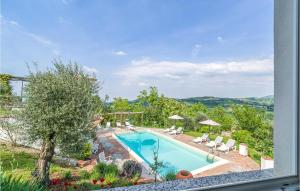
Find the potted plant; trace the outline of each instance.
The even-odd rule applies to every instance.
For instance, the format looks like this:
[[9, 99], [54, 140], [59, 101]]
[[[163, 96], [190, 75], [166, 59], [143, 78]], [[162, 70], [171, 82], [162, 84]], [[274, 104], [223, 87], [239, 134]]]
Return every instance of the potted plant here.
[[186, 170], [180, 170], [176, 175], [176, 179], [184, 179], [193, 178], [193, 175], [191, 174], [192, 173]]
[[274, 168], [274, 161], [272, 157], [271, 158], [272, 154], [272, 152], [268, 147], [264, 149], [261, 157], [261, 170], [266, 169]]

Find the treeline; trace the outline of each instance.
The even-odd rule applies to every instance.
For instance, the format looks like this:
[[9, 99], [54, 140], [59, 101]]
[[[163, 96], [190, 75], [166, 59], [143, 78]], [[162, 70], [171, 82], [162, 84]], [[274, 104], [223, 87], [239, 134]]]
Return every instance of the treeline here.
[[177, 101], [181, 101], [187, 104], [190, 104], [201, 103], [205, 105], [210, 108], [218, 106], [221, 106], [227, 108], [234, 104], [241, 105], [246, 105], [260, 109], [263, 109], [267, 111], [272, 112], [274, 111], [274, 103], [273, 96], [269, 96], [257, 98], [256, 97], [242, 98], [223, 98], [217, 97], [206, 96], [202, 97], [195, 97], [180, 99]]
[[[144, 112], [143, 118], [139, 115], [133, 115], [128, 117], [131, 122], [132, 123], [139, 126], [154, 127], [160, 128], [169, 127], [175, 123], [183, 127], [185, 131], [191, 131], [203, 133], [219, 134], [223, 131], [229, 132], [232, 138], [239, 142], [247, 143], [249, 147], [262, 154], [262, 155], [273, 156], [273, 143], [272, 139], [273, 135], [273, 121], [270, 119], [269, 114], [266, 110], [253, 107], [246, 105], [232, 105], [229, 107], [218, 106], [210, 108], [201, 103], [189, 104], [166, 97], [158, 92], [157, 87], [150, 87], [150, 89], [141, 91], [135, 102], [130, 102], [126, 99], [120, 97], [114, 98], [113, 102], [104, 104], [102, 113], [123, 111]], [[200, 121], [206, 120], [207, 119], [211, 119], [221, 124], [221, 126], [211, 128], [199, 124]], [[185, 120], [173, 122], [167, 118], [173, 115], [181, 115]], [[104, 117], [106, 121], [114, 122], [121, 119], [116, 119], [114, 115]]]

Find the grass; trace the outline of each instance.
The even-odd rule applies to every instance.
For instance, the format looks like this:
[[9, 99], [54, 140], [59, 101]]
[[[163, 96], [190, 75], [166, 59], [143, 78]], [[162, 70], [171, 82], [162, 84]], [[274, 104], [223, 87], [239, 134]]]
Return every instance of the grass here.
[[248, 148], [248, 153], [250, 157], [251, 158], [256, 162], [259, 164], [260, 164], [261, 160], [261, 158], [262, 154], [254, 149], [250, 148]]
[[22, 176], [22, 179], [29, 180], [30, 180], [31, 176], [31, 171], [35, 168], [35, 164], [38, 158], [38, 154], [30, 153], [25, 153], [27, 152], [17, 150], [10, 146], [5, 144], [1, 144], [0, 147], [0, 159], [2, 162], [2, 167], [4, 171], [15, 176]]
[[[0, 160], [2, 163], [2, 167], [5, 172], [12, 175], [12, 176], [17, 177], [21, 176], [23, 180], [31, 180], [32, 178], [31, 174], [34, 169], [39, 156], [38, 151], [35, 151], [31, 149], [27, 149], [23, 147], [13, 147], [7, 144], [1, 143], [0, 144]], [[60, 175], [62, 175], [66, 172], [70, 170], [74, 170], [74, 168], [64, 167], [62, 167], [56, 164], [52, 163], [50, 168], [50, 172], [51, 174], [56, 173]]]
[[193, 137], [200, 137], [204, 134], [202, 133], [197, 131], [193, 131], [189, 130], [188, 131], [184, 131], [184, 134], [186, 134]]
[[[105, 171], [104, 175], [105, 181], [100, 184], [99, 180], [100, 176], [96, 179], [98, 180], [97, 184], [93, 184], [92, 179], [93, 181], [92, 173], [75, 168], [69, 167], [62, 167], [56, 164], [52, 163], [50, 169], [50, 175], [51, 179], [61, 179], [64, 183], [68, 182], [72, 184], [67, 190], [92, 190], [99, 189], [103, 186], [107, 188], [112, 187], [126, 186], [133, 185], [136, 180], [130, 179], [120, 176], [117, 170], [117, 167], [113, 165], [105, 165]], [[22, 147], [13, 147], [7, 144], [0, 143], [0, 158], [2, 170], [9, 176], [13, 179], [19, 179], [21, 175], [20, 181], [23, 182], [32, 180], [31, 172], [35, 169], [35, 165], [39, 155], [38, 151], [33, 149]], [[62, 185], [53, 185], [47, 190], [63, 190]]]

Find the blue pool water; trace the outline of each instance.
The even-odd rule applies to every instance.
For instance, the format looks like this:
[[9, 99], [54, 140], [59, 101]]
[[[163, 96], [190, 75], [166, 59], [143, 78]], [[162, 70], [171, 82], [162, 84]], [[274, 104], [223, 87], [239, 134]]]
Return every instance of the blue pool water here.
[[132, 150], [148, 164], [153, 164], [153, 150], [157, 148], [159, 141], [159, 157], [158, 155], [159, 160], [164, 162], [165, 167], [160, 169], [160, 175], [164, 175], [166, 173], [170, 171], [178, 172], [180, 170], [185, 170], [192, 171], [213, 163], [213, 161], [207, 160], [207, 155], [196, 152], [189, 148], [166, 138], [149, 132], [141, 131], [143, 132], [133, 132], [121, 134], [116, 135], [122, 143], [126, 145]]

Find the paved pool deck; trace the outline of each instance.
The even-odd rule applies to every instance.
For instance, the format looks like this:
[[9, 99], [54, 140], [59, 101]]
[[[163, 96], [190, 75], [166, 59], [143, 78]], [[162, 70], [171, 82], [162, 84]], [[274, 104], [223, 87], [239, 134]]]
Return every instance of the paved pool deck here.
[[[228, 163], [207, 170], [195, 175], [194, 177], [200, 177], [211, 176], [215, 175], [226, 174], [234, 172], [244, 172], [248, 171], [259, 170], [260, 166], [253, 160], [249, 157], [239, 155], [238, 151], [233, 150], [228, 153], [216, 152], [213, 154], [228, 161]], [[98, 140], [100, 144], [100, 146], [104, 151], [107, 156], [111, 156], [115, 159], [134, 159], [122, 145], [114, 138], [113, 139], [112, 133], [121, 133], [125, 131], [124, 129], [114, 128], [113, 131], [104, 131], [102, 130], [97, 133]], [[192, 142], [194, 137], [187, 135], [183, 134], [175, 135], [170, 135], [167, 133], [163, 133], [163, 129], [151, 128], [137, 128], [140, 129], [147, 129], [164, 135], [199, 149], [203, 151], [209, 152], [209, 149], [203, 144], [197, 144]], [[148, 176], [146, 172], [143, 174], [145, 178], [149, 178], [149, 174]]]

